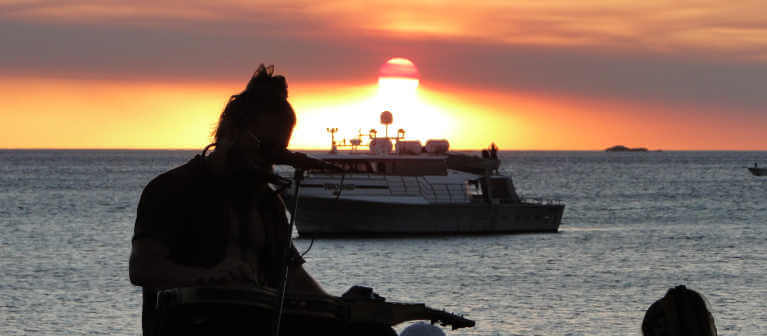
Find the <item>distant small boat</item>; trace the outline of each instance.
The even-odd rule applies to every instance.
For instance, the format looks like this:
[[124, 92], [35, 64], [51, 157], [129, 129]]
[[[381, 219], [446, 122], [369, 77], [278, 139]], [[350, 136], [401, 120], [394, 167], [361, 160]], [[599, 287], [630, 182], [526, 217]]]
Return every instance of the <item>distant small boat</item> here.
[[748, 167], [748, 170], [755, 176], [767, 176], [767, 168], [763, 167]]

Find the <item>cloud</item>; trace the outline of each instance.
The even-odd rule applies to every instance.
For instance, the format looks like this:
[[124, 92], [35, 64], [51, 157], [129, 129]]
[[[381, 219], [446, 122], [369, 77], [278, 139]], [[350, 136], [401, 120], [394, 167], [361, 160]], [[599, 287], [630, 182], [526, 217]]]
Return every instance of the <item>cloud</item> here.
[[[212, 29], [221, 34], [251, 35], [261, 33], [313, 36], [359, 36], [371, 34], [397, 35], [438, 38], [467, 38], [514, 44], [600, 46], [614, 48], [644, 49], [669, 52], [703, 48], [718, 52], [740, 52], [758, 49], [763, 53], [767, 47], [767, 16], [762, 12], [762, 0], [745, 0], [734, 3], [726, 1], [676, 1], [654, 0], [640, 2], [623, 0], [606, 2], [595, 0], [578, 1], [544, 0], [500, 1], [447, 1], [413, 0], [405, 1], [303, 0], [287, 2], [274, 0], [250, 1], [224, 0], [214, 2], [199, 0], [178, 1], [146, 0], [123, 1], [119, 0], [76, 1], [0, 1], [0, 17], [27, 22], [49, 23], [126, 25], [148, 27], [155, 29], [177, 29], [185, 26], [194, 29]], [[710, 43], [726, 39], [726, 44]]]
[[390, 57], [401, 56], [414, 60], [422, 74], [422, 82], [498, 90], [530, 91], [603, 98], [759, 109], [767, 103], [759, 88], [767, 74], [767, 24], [759, 1], [742, 1], [735, 4], [723, 1], [693, 2], [603, 2], [538, 1], [500, 2], [364, 1], [293, 2], [263, 1], [183, 2], [142, 0], [138, 1], [13, 1], [0, 4], [0, 45], [4, 46], [0, 59], [0, 74], [12, 75], [141, 80], [216, 80], [243, 79], [261, 62], [273, 63], [292, 80], [326, 82], [374, 82], [380, 64]]

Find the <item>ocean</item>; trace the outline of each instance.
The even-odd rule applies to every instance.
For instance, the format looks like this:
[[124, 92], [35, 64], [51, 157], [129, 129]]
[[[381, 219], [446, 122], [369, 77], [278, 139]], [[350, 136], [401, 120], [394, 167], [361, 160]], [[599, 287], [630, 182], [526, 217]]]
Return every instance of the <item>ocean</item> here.
[[[710, 306], [720, 335], [767, 335], [767, 191], [767, 177], [754, 177], [744, 168], [758, 162], [767, 166], [767, 152], [711, 151], [672, 151], [635, 153], [502, 151], [502, 171], [512, 174], [521, 196], [561, 199], [566, 205], [560, 232], [553, 234], [317, 240], [307, 256], [306, 268], [330, 293], [340, 294], [353, 285], [371, 286], [389, 301], [420, 302], [474, 319], [477, 327], [446, 332], [451, 335], [638, 335], [645, 310], [673, 286], [683, 284], [704, 294]], [[195, 151], [35, 150], [1, 150], [0, 161], [0, 335], [139, 335], [141, 290], [129, 283], [127, 267], [136, 207], [141, 190], [151, 178], [190, 159]], [[303, 251], [310, 241], [298, 238], [294, 243]]]

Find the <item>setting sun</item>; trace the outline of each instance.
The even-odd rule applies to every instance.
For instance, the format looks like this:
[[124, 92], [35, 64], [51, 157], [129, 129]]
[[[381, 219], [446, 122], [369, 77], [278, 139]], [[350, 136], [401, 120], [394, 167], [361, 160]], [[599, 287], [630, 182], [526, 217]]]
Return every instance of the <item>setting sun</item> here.
[[388, 109], [393, 109], [395, 113], [404, 112], [412, 108], [415, 103], [416, 97], [416, 93], [419, 83], [419, 73], [413, 62], [408, 59], [399, 57], [395, 57], [390, 59], [380, 67], [378, 83], [379, 87], [379, 95], [381, 102]]
[[442, 138], [449, 137], [451, 129], [448, 117], [438, 109], [419, 98], [418, 91], [420, 74], [416, 66], [411, 60], [401, 57], [394, 57], [385, 62], [379, 70], [378, 87], [378, 104], [379, 108], [392, 111], [394, 118], [394, 124], [408, 132], [408, 138], [424, 141], [430, 138]]
[[[327, 88], [298, 88], [292, 102], [298, 114], [298, 121], [291, 144], [291, 148], [329, 148], [330, 135], [326, 133], [326, 129], [337, 129], [335, 137], [340, 143], [359, 138], [361, 134], [367, 135], [370, 128], [375, 129], [382, 135], [386, 133], [386, 128], [379, 124], [379, 116], [385, 109], [392, 113], [393, 121], [388, 130], [403, 129], [407, 140], [419, 140], [423, 143], [430, 139], [449, 139], [452, 147], [455, 143], [460, 147], [476, 147], [477, 145], [453, 138], [457, 131], [455, 120], [457, 116], [455, 109], [447, 108], [438, 101], [443, 97], [437, 96], [427, 88], [419, 88], [420, 75], [414, 63], [406, 58], [396, 57], [388, 60], [379, 69], [378, 85], [359, 86], [353, 89], [342, 89], [334, 88], [337, 97], [344, 97], [330, 101], [322, 97], [326, 96]], [[479, 142], [483, 147], [489, 139], [482, 138]]]

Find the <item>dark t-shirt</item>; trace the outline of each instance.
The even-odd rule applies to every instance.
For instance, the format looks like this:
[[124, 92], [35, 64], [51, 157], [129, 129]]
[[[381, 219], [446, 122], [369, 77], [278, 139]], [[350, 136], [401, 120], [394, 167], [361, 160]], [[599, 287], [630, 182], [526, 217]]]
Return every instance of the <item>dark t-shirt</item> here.
[[[282, 273], [280, 266], [288, 238], [288, 226], [284, 205], [280, 197], [267, 187], [263, 179], [253, 177], [249, 179], [217, 177], [208, 170], [202, 156], [198, 155], [186, 164], [159, 175], [146, 186], [139, 202], [133, 240], [149, 238], [156, 240], [168, 248], [170, 259], [175, 263], [189, 267], [210, 268], [222, 261], [230, 241], [230, 224], [238, 222], [249, 224], [240, 227], [241, 237], [240, 245], [259, 246], [248, 239], [253, 236], [246, 234], [252, 221], [243, 216], [236, 222], [229, 218], [234, 214], [243, 214], [256, 203], [262, 219], [264, 246], [258, 251], [263, 284], [272, 287], [278, 287]], [[145, 335], [149, 335], [149, 329], [155, 322], [155, 305], [157, 289], [144, 287], [143, 320]], [[289, 261], [298, 266], [304, 262], [297, 250], [291, 245]]]

